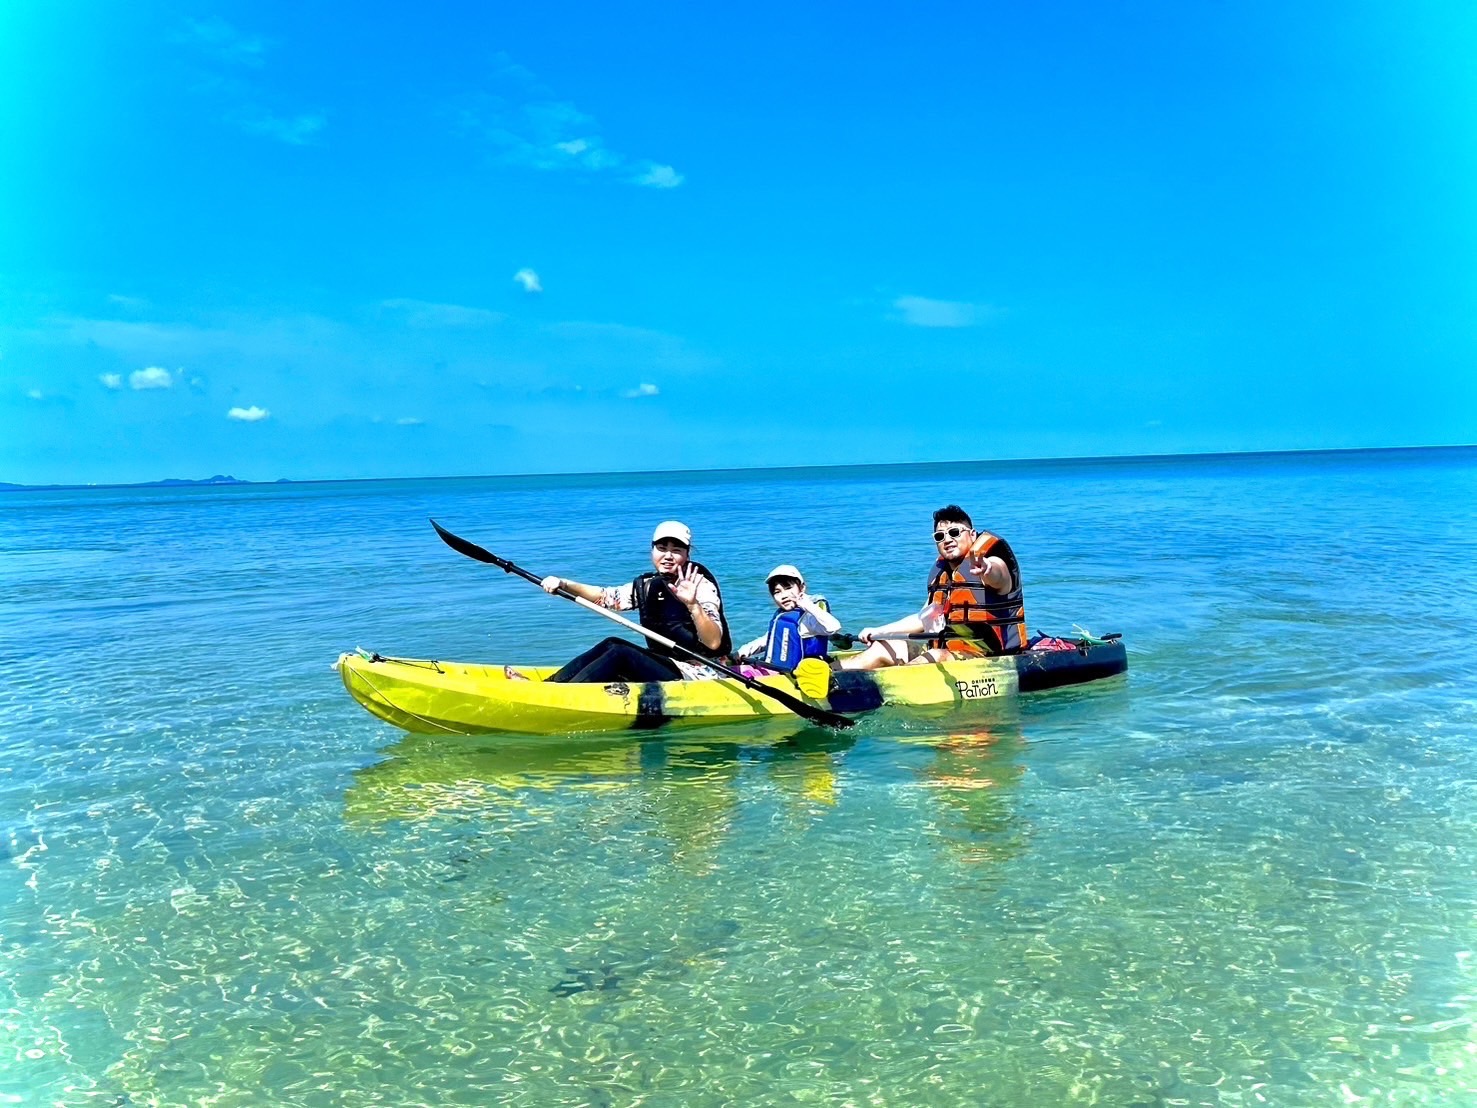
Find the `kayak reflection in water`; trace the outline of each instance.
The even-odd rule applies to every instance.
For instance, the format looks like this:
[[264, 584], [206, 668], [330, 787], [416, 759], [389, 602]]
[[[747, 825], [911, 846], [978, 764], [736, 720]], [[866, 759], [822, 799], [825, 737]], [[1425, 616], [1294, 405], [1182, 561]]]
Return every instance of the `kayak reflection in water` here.
[[[678, 521], [664, 521], [654, 529], [651, 548], [652, 572], [641, 574], [628, 584], [611, 587], [595, 586], [556, 576], [545, 577], [539, 585], [552, 594], [561, 588], [586, 600], [615, 611], [638, 610], [641, 625], [702, 656], [719, 659], [731, 650], [731, 636], [722, 608], [721, 594], [716, 577], [702, 564], [690, 560], [691, 530]], [[610, 637], [573, 659], [546, 680], [573, 683], [641, 682], [712, 678], [718, 675], [711, 668], [684, 658], [660, 643], [638, 646], [618, 637]]]

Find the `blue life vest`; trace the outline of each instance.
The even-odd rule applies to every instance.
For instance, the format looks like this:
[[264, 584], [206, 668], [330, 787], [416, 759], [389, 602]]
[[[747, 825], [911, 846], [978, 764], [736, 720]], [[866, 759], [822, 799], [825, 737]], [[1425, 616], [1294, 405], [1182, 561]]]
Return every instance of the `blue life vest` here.
[[[760, 661], [766, 666], [786, 672], [792, 671], [801, 660], [808, 657], [823, 657], [827, 652], [828, 639], [824, 637], [802, 637], [800, 625], [806, 613], [801, 609], [797, 608], [790, 611], [778, 610], [771, 621], [765, 649]], [[821, 598], [816, 601], [821, 607], [826, 608], [825, 600]]]

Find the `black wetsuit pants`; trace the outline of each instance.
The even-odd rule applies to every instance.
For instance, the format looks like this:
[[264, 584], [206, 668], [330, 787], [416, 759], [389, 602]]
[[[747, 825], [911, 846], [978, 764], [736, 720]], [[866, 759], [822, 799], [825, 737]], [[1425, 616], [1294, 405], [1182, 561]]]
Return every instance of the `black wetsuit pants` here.
[[678, 666], [671, 660], [617, 637], [610, 637], [570, 661], [545, 681], [564, 683], [590, 683], [671, 681], [682, 679], [682, 673]]

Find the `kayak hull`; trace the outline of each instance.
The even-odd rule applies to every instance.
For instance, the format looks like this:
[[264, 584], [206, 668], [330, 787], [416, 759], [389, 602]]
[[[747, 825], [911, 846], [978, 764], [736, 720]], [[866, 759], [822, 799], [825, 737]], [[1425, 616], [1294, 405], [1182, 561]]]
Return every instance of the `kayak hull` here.
[[[546, 683], [555, 668], [471, 664], [344, 653], [335, 664], [349, 694], [371, 714], [411, 733], [544, 735], [703, 726], [796, 716], [780, 702], [729, 678], [669, 682], [589, 684]], [[1081, 639], [1072, 650], [1028, 651], [1018, 655], [893, 667], [873, 672], [837, 670], [826, 699], [806, 698], [789, 675], [771, 675], [758, 681], [818, 707], [853, 716], [888, 706], [935, 711], [963, 708], [975, 703], [1112, 677], [1127, 671], [1126, 653], [1120, 640]]]

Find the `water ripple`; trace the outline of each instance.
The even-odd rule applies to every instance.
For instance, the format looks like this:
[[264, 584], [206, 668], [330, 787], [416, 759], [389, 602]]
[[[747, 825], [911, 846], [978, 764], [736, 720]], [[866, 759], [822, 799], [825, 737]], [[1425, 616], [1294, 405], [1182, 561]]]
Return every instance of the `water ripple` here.
[[[436, 482], [65, 493], [7, 498], [0, 513], [0, 1001], [7, 1044], [0, 1102], [110, 1105], [555, 1104], [1453, 1104], [1477, 1097], [1477, 884], [1477, 710], [1465, 661], [1476, 612], [1477, 470], [1466, 453], [1383, 458], [753, 476]], [[1133, 672], [1110, 686], [1048, 693], [957, 721], [878, 715], [848, 735], [743, 728], [653, 740], [503, 743], [396, 736], [336, 689], [327, 661], [354, 642], [421, 656], [545, 660], [603, 631], [438, 547], [423, 521], [432, 512], [552, 573], [576, 568], [546, 525], [551, 503], [592, 525], [576, 557], [590, 579], [627, 577], [653, 517], [691, 520], [740, 627], [763, 622], [762, 574], [783, 552], [800, 559], [850, 625], [895, 617], [919, 597], [922, 549], [857, 552], [855, 526], [905, 541], [930, 505], [1002, 505], [991, 521], [1023, 554], [1035, 623], [1126, 632]], [[1368, 575], [1369, 545], [1402, 551], [1400, 587]]]

